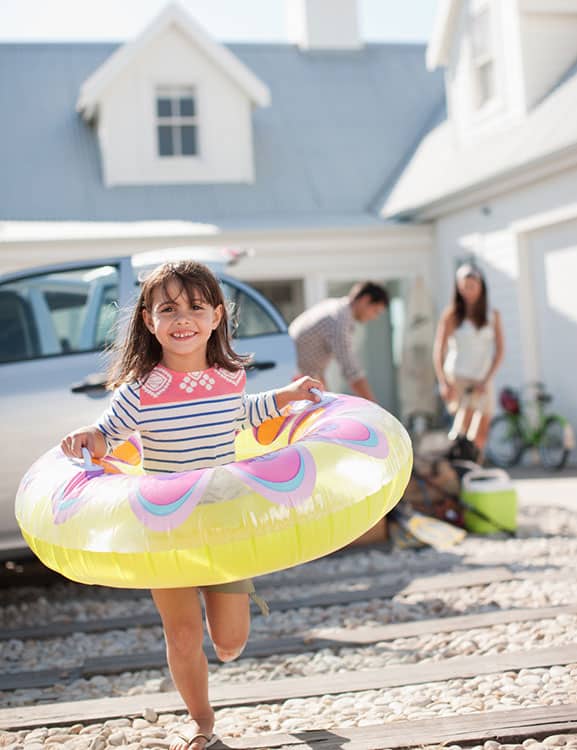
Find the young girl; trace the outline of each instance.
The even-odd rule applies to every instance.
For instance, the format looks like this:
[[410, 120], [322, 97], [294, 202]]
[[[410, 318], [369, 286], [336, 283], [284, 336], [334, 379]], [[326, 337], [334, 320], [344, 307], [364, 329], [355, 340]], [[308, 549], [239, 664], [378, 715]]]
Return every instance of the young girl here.
[[[277, 416], [291, 400], [320, 400], [310, 390], [321, 387], [320, 382], [306, 376], [278, 390], [251, 395], [244, 394], [246, 357], [238, 356], [231, 347], [227, 311], [220, 285], [210, 270], [202, 264], [186, 261], [161, 265], [143, 283], [123, 351], [112, 370], [109, 386], [115, 389], [109, 407], [96, 424], [76, 430], [63, 439], [61, 446], [66, 456], [80, 458], [85, 446], [95, 458], [101, 457], [116, 443], [138, 430], [143, 444], [144, 469], [148, 472], [176, 472], [215, 466], [233, 461], [235, 431], [247, 425], [257, 426], [266, 419]], [[192, 731], [173, 739], [171, 750], [204, 750], [217, 740], [213, 733], [214, 713], [208, 698], [208, 663], [202, 648], [203, 635], [201, 607], [197, 588], [152, 590], [152, 595], [164, 627], [169, 668], [175, 684], [190, 713]], [[219, 659], [225, 662], [237, 658], [244, 648], [250, 629], [249, 595], [254, 595], [253, 581], [245, 580], [228, 584], [202, 587], [208, 631]]]
[[459, 431], [475, 442], [482, 456], [488, 433], [489, 424], [494, 407], [493, 377], [503, 358], [504, 349], [501, 319], [497, 310], [489, 311], [487, 286], [482, 274], [476, 267], [470, 264], [462, 264], [456, 272], [453, 304], [443, 312], [437, 330], [434, 348], [434, 364], [442, 397], [451, 413], [455, 414], [461, 405], [465, 407], [460, 413], [464, 419]]

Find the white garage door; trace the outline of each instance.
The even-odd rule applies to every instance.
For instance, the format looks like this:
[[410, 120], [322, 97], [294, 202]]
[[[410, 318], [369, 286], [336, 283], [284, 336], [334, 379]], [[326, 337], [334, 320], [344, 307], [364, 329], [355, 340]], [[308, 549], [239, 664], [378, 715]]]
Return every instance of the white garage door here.
[[537, 345], [543, 380], [554, 397], [552, 408], [569, 419], [577, 433], [577, 220], [544, 230], [533, 236], [532, 245], [533, 284], [535, 292]]

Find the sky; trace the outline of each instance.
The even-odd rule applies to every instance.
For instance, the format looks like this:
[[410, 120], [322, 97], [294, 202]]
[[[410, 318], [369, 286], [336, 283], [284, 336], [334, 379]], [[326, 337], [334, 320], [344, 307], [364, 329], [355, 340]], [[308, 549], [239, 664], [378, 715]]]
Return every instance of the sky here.
[[[118, 41], [133, 38], [160, 12], [169, 0], [0, 0], [0, 41]], [[285, 21], [285, 3], [295, 0], [180, 0], [199, 24], [215, 38], [225, 42], [252, 41], [287, 41]], [[429, 37], [438, 0], [358, 0], [362, 39], [369, 41], [425, 42]]]

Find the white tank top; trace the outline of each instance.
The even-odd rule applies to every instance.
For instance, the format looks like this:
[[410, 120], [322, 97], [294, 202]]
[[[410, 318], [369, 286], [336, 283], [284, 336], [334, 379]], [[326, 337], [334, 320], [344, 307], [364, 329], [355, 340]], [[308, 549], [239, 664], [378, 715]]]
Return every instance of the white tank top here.
[[478, 328], [468, 319], [464, 320], [448, 339], [448, 349], [444, 365], [444, 371], [448, 376], [478, 380], [484, 379], [490, 369], [493, 360], [495, 348], [495, 336], [494, 313], [488, 313], [489, 322], [485, 326]]

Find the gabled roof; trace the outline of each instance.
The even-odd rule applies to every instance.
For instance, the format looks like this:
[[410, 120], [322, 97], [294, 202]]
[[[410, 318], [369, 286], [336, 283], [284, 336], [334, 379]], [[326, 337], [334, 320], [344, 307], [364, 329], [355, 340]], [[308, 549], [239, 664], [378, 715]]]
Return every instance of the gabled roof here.
[[507, 189], [506, 179], [522, 180], [521, 172], [533, 180], [536, 168], [547, 171], [547, 163], [555, 163], [562, 156], [567, 159], [569, 152], [577, 154], [577, 63], [560, 80], [550, 93], [516, 125], [466, 146], [460, 145], [453, 125], [448, 119], [432, 130], [422, 141], [415, 154], [383, 204], [381, 214], [386, 218], [414, 218], [424, 211], [441, 213], [442, 205], [453, 199], [466, 200], [466, 193], [482, 187], [489, 195]]
[[109, 84], [144, 51], [149, 43], [171, 26], [175, 26], [217, 66], [227, 74], [246, 94], [255, 105], [264, 106], [270, 105], [270, 92], [266, 85], [232, 53], [227, 48], [216, 42], [199, 26], [184, 8], [177, 3], [171, 3], [154, 19], [136, 39], [121, 46], [94, 72], [82, 84], [76, 108], [88, 121], [96, 115], [99, 101]]
[[74, 110], [80, 84], [118, 50], [117, 44], [0, 44], [0, 109], [2, 113], [0, 219], [28, 221], [121, 221], [180, 220], [211, 224], [220, 227], [307, 227], [329, 225], [370, 225], [380, 221], [374, 198], [400, 171], [411, 156], [427, 122], [444, 97], [442, 74], [425, 71], [423, 44], [368, 44], [358, 51], [304, 52], [288, 44], [234, 44], [226, 50], [259, 78], [272, 93], [272, 105], [253, 112], [255, 182], [250, 184], [219, 184], [120, 186], [109, 189], [103, 184], [97, 134]]
[[427, 69], [432, 70], [447, 65], [450, 43], [454, 30], [461, 4], [461, 0], [439, 0], [439, 2], [432, 33], [427, 49], [426, 57]]

